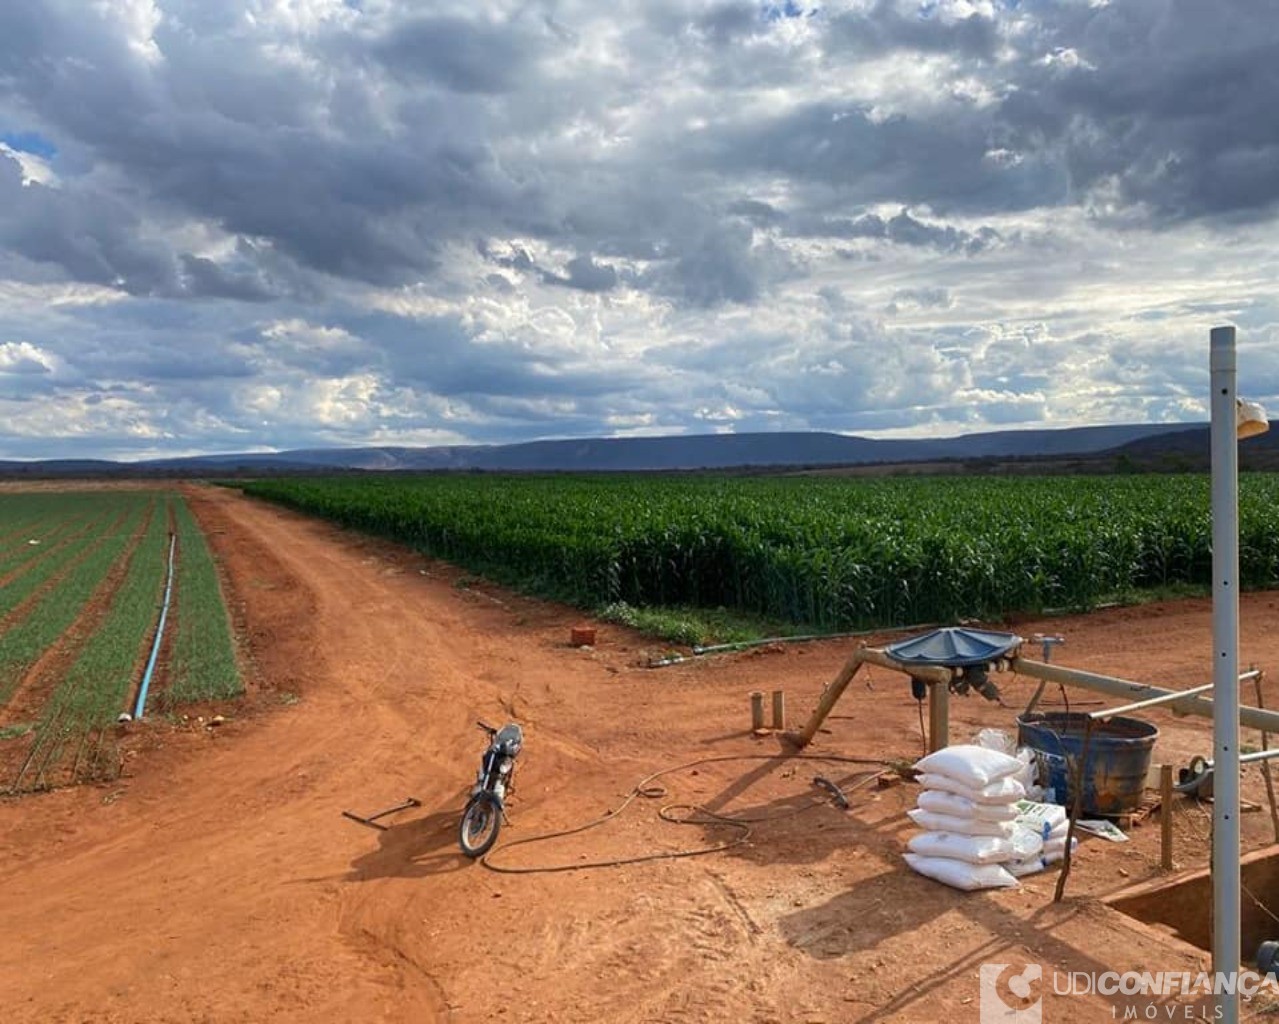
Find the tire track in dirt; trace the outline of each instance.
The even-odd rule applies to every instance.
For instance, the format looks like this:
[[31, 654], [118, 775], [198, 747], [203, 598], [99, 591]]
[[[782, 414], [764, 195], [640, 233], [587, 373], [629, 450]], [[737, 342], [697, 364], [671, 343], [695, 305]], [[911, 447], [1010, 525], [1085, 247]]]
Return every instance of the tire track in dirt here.
[[[108, 614], [116, 591], [127, 574], [155, 512], [153, 503], [103, 579], [94, 589], [75, 619], [61, 635], [28, 669], [4, 708], [0, 710], [0, 726], [41, 717], [61, 681]], [[45, 740], [59, 725], [60, 709], [55, 709], [51, 717], [34, 732], [30, 743], [14, 751], [0, 750], [0, 778], [12, 779], [8, 792], [18, 792], [29, 771], [34, 767], [36, 781], [43, 789], [48, 781], [45, 774], [49, 754], [42, 759], [39, 755]], [[56, 750], [55, 744], [47, 750]]]
[[[387, 584], [341, 567], [336, 571], [342, 582], [336, 590], [327, 582], [335, 570], [324, 564], [293, 565], [279, 553], [296, 547], [291, 532], [317, 528], [303, 517], [284, 519], [278, 510], [217, 489], [191, 486], [182, 491], [212, 551], [243, 662], [249, 703], [265, 707], [282, 697], [308, 705], [337, 703], [341, 717], [324, 729], [307, 733], [304, 746], [290, 750], [293, 759], [318, 760], [324, 752], [351, 744], [351, 725], [375, 735], [384, 731], [416, 736], [411, 753], [428, 761], [432, 744], [423, 727], [431, 722], [430, 715], [418, 716], [405, 691], [397, 692], [398, 700], [387, 700], [378, 694], [395, 693], [395, 681], [406, 669], [398, 618], [406, 613], [393, 596], [382, 593]], [[398, 1019], [426, 1022], [451, 1020], [444, 992], [429, 959], [404, 937], [402, 913], [390, 913], [375, 891], [358, 888], [345, 893], [334, 905], [334, 935], [363, 961], [370, 977], [388, 977], [397, 994]], [[378, 667], [333, 665], [325, 654], [333, 648], [378, 651]], [[400, 870], [415, 856], [412, 843], [386, 849], [386, 870]], [[315, 634], [317, 624], [337, 624], [356, 635], [342, 642]], [[324, 605], [307, 578], [319, 575], [329, 596], [340, 599], [338, 607]], [[371, 610], [384, 603], [396, 613], [383, 623]], [[376, 766], [364, 761], [358, 769], [364, 775], [376, 774]], [[349, 553], [339, 548], [339, 566]]]

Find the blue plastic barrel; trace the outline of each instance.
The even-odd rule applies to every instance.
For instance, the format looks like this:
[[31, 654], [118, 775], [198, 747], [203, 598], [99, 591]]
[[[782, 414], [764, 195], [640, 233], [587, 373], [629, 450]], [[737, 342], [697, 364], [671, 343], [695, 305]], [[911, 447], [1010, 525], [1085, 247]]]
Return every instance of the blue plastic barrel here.
[[[1154, 725], [1136, 718], [1119, 717], [1106, 721], [1098, 721], [1093, 724], [1087, 759], [1083, 767], [1083, 789], [1082, 814], [1092, 816], [1114, 816], [1134, 810], [1140, 805], [1158, 732]], [[1081, 713], [1036, 713], [1018, 717], [1018, 744], [1034, 750], [1040, 769], [1040, 781], [1047, 791], [1046, 800], [1072, 807], [1075, 794], [1075, 771], [1081, 756], [1088, 715]]]

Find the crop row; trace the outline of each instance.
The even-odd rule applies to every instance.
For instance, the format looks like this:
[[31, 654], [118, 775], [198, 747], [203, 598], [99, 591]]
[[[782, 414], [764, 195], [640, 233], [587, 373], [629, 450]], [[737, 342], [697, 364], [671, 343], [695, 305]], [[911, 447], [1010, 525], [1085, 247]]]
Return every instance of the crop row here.
[[[1208, 584], [1211, 565], [1210, 490], [1206, 477], [1174, 476], [1046, 478], [913, 478], [535, 477], [465, 476], [258, 481], [245, 488], [250, 493], [405, 543], [507, 583], [590, 607], [612, 602], [734, 608], [828, 628], [857, 628], [1058, 607], [1085, 609], [1125, 591], [1179, 583]], [[1241, 481], [1241, 576], [1247, 587], [1279, 584], [1279, 476], [1247, 474]]]
[[183, 498], [169, 491], [111, 491], [47, 494], [38, 503], [23, 495], [0, 495], [0, 534], [9, 526], [8, 547], [0, 540], [0, 619], [0, 765], [10, 770], [11, 788], [31, 788], [99, 773], [112, 762], [111, 728], [122, 711], [130, 711], [159, 618], [171, 527], [178, 535], [173, 607], [166, 636], [170, 658], [161, 660], [152, 685], [149, 710], [190, 700], [221, 699], [242, 691], [216, 570], [203, 537]]
[[227, 699], [243, 693], [243, 686], [236, 661], [231, 631], [215, 565], [204, 536], [185, 502], [178, 502], [173, 509], [179, 550], [176, 577], [177, 613], [170, 682], [164, 698], [166, 703]]
[[127, 552], [129, 541], [150, 511], [152, 502], [139, 494], [130, 494], [128, 501], [101, 503], [93, 527], [77, 540], [62, 547], [49, 549], [43, 558], [0, 592], [0, 613], [8, 613], [30, 597], [36, 603], [0, 634], [0, 702], [7, 700], [34, 662], [75, 623], [112, 566]]
[[127, 700], [154, 624], [165, 572], [169, 519], [163, 502], [157, 500], [139, 543], [127, 555], [127, 569], [110, 598], [110, 605], [97, 630], [85, 640], [76, 658], [51, 695], [37, 723], [28, 762], [31, 768], [27, 783], [38, 787], [57, 777], [59, 767], [68, 767], [75, 778], [85, 772], [96, 775], [104, 727], [116, 719]]

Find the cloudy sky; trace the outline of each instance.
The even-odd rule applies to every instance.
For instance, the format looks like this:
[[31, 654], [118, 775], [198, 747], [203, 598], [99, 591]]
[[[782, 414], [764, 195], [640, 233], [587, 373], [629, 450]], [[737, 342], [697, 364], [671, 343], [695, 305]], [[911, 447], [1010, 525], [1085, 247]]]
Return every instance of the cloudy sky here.
[[555, 437], [807, 429], [887, 436], [951, 435], [976, 430], [1206, 419], [1208, 329], [1224, 322], [1240, 326], [1241, 391], [1279, 407], [1279, 20], [1273, 0], [841, 0], [826, 3], [653, 0], [6, 0], [0, 3], [0, 458], [117, 457], [372, 444], [492, 443]]

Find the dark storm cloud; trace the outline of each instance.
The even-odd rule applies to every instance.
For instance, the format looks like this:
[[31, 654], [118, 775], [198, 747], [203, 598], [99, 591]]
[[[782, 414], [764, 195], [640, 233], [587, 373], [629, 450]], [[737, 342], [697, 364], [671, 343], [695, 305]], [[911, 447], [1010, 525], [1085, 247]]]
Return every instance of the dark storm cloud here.
[[745, 218], [757, 226], [762, 227], [774, 226], [786, 221], [786, 214], [769, 203], [748, 199], [732, 202], [727, 208], [727, 213]]
[[927, 223], [914, 217], [906, 209], [891, 218], [884, 218], [876, 214], [866, 214], [856, 218], [799, 218], [788, 226], [792, 233], [799, 236], [881, 240], [903, 245], [934, 248], [945, 252], [975, 254], [998, 242], [999, 234], [992, 228], [984, 227], [975, 232], [958, 229], [952, 226]]
[[694, 20], [694, 24], [699, 31], [717, 44], [730, 44], [754, 33], [761, 22], [761, 9], [758, 4], [746, 3], [723, 3], [714, 6]]
[[188, 294], [253, 302], [261, 302], [278, 296], [260, 276], [252, 272], [234, 272], [212, 260], [183, 253], [181, 259], [183, 281], [182, 290]]
[[76, 280], [118, 287], [138, 295], [172, 289], [174, 269], [166, 247], [143, 239], [141, 217], [115, 196], [99, 194], [67, 194], [37, 183], [24, 184], [21, 167], [16, 160], [0, 152], [0, 246], [33, 262], [57, 264]]
[[[366, 125], [335, 134], [314, 118], [317, 100], [336, 110], [347, 90], [359, 95], [369, 91], [353, 63], [339, 64], [330, 72], [337, 81], [309, 78], [293, 67], [273, 66], [234, 37], [196, 39], [171, 28], [161, 38], [166, 58], [150, 66], [68, 7], [7, 5], [0, 9], [0, 74], [9, 92], [54, 131], [116, 167], [165, 207], [213, 220], [231, 234], [266, 240], [301, 264], [334, 276], [385, 284], [412, 279], [435, 266], [439, 242], [508, 214], [522, 196], [495, 164], [485, 143], [449, 129], [461, 111], [444, 97], [421, 97], [401, 138], [394, 140]], [[105, 272], [82, 255], [68, 260], [68, 271], [82, 280], [101, 280]], [[60, 55], [58, 60], [43, 59], [43, 50]], [[87, 189], [77, 182], [68, 191]]]
[[461, 93], [502, 93], [518, 88], [535, 70], [539, 52], [547, 47], [546, 37], [515, 26], [473, 22], [451, 17], [420, 17], [397, 26], [376, 42], [372, 49], [374, 55], [398, 74], [429, 80]]
[[1021, 65], [1016, 89], [1001, 106], [1001, 116], [1016, 146], [1058, 146], [1074, 183], [1086, 186], [1113, 174], [1128, 201], [1148, 203], [1158, 217], [1169, 219], [1226, 214], [1270, 207], [1279, 197], [1279, 176], [1272, 172], [1279, 155], [1279, 122], [1274, 101], [1279, 94], [1279, 22], [1272, 4], [1250, 0], [1213, 4], [1146, 2], [1086, 10], [1061, 7], [1037, 26], [1040, 60]]
[[708, 309], [730, 304], [750, 304], [756, 301], [769, 286], [787, 276], [793, 270], [791, 261], [780, 249], [768, 242], [758, 244], [751, 227], [738, 223], [726, 222], [695, 235], [682, 235], [672, 247], [675, 251], [674, 259], [661, 264], [642, 279], [647, 284], [687, 305]]
[[[959, 92], [944, 101], [895, 112], [825, 99], [798, 106], [769, 120], [726, 124], [697, 142], [691, 151], [700, 166], [755, 168], [823, 189], [820, 202], [827, 203], [830, 188], [859, 205], [892, 200], [926, 204], [943, 211], [1019, 210], [1080, 202], [1088, 190], [1113, 178], [1128, 204], [1142, 203], [1163, 221], [1268, 208], [1279, 198], [1279, 176], [1271, 172], [1279, 159], [1279, 22], [1269, 4], [1246, 1], [1208, 5], [1147, 0], [1096, 6], [1062, 2], [948, 22], [923, 7], [883, 2], [868, 10], [831, 16], [822, 44], [829, 62], [855, 79], [860, 62], [899, 53], [919, 52], [969, 62], [961, 69], [992, 91], [990, 102], [965, 102]], [[941, 78], [933, 100], [944, 99], [954, 86]], [[1002, 44], [1008, 51], [997, 62], [990, 59]]]
[[[616, 287], [621, 279], [617, 269], [611, 264], [598, 262], [589, 254], [578, 255], [569, 259], [565, 265], [565, 273], [557, 273], [539, 265], [525, 248], [513, 245], [509, 251], [501, 252], [493, 250], [487, 241], [481, 241], [476, 248], [481, 256], [498, 266], [524, 273], [533, 273], [544, 283], [594, 293], [606, 292]], [[496, 286], [504, 290], [510, 287], [510, 282], [500, 277], [501, 283]]]
[[985, 61], [993, 58], [1000, 43], [998, 27], [994, 19], [977, 12], [955, 20], [944, 18], [936, 6], [922, 5], [914, 9], [889, 0], [880, 0], [865, 9], [841, 12], [830, 17], [826, 51], [833, 57], [876, 57], [898, 50], [929, 52]]
[[612, 265], [596, 263], [588, 254], [571, 258], [566, 265], [567, 275], [543, 274], [543, 280], [549, 283], [559, 284], [586, 292], [604, 292], [613, 289], [618, 284], [618, 273]]

